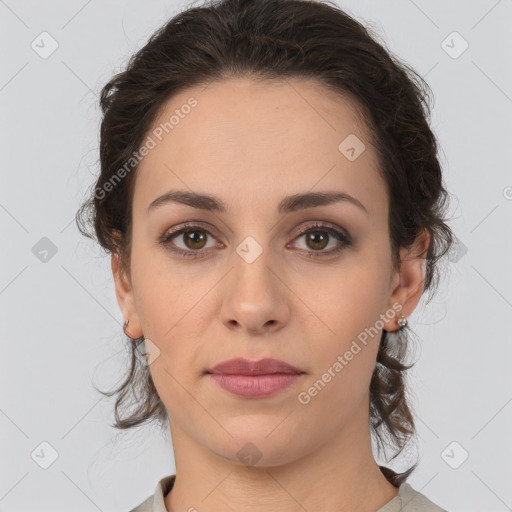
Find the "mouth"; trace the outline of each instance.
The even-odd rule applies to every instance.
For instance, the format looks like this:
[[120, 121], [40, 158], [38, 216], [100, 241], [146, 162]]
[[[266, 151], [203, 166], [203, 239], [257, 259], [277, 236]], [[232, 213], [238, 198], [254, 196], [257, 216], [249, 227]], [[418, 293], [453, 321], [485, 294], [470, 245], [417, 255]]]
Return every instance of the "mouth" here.
[[262, 359], [258, 361], [252, 361], [241, 358], [236, 358], [225, 361], [215, 366], [205, 373], [210, 374], [239, 375], [253, 376], [257, 376], [275, 374], [301, 374], [306, 373], [299, 369], [283, 361], [277, 359], [269, 358]]
[[291, 386], [306, 373], [283, 361], [268, 358], [253, 362], [245, 359], [237, 358], [220, 363], [205, 373], [223, 389], [237, 396], [249, 398], [261, 398], [271, 396]]

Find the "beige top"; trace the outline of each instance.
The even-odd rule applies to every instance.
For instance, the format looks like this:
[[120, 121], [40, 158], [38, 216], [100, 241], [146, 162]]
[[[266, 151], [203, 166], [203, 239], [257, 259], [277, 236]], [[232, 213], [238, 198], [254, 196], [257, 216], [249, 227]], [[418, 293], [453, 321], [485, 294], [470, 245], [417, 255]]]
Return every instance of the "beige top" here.
[[[399, 494], [393, 498], [376, 512], [448, 512], [441, 508], [432, 502], [422, 494], [413, 489], [410, 484], [403, 482], [399, 488]], [[164, 502], [164, 496], [172, 489], [176, 475], [171, 475], [163, 478], [158, 482], [154, 494], [129, 512], [167, 512]]]

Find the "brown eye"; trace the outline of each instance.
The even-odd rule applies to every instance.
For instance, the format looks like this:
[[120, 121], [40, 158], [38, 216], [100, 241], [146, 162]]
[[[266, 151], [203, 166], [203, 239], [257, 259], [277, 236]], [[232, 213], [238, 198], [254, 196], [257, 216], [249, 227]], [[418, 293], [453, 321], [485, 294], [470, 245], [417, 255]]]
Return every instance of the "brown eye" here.
[[182, 233], [185, 244], [187, 248], [192, 249], [203, 249], [207, 238], [204, 231], [200, 230], [190, 230]]
[[[181, 255], [188, 257], [198, 257], [203, 256], [208, 249], [217, 246], [216, 240], [207, 229], [194, 225], [187, 225], [182, 228], [166, 234], [161, 240], [162, 245], [168, 249]], [[210, 237], [211, 241], [208, 247], [207, 245]]]
[[306, 234], [306, 242], [311, 249], [316, 250], [321, 250], [325, 248], [329, 240], [329, 235], [324, 232], [320, 231], [313, 231]]
[[[211, 234], [209, 230], [193, 224], [188, 224], [165, 235], [160, 239], [160, 243], [167, 249], [184, 257], [199, 258], [208, 254], [208, 249], [224, 247], [222, 243], [217, 241], [215, 237]], [[352, 245], [351, 238], [340, 229], [331, 227], [323, 224], [316, 224], [302, 229], [299, 236], [294, 240], [299, 240], [304, 237], [304, 247], [299, 247], [300, 251], [305, 253], [308, 257], [313, 258], [333, 256], [348, 247]], [[324, 250], [330, 245], [334, 246], [328, 250]], [[208, 239], [212, 240], [208, 247]]]
[[[300, 230], [300, 235], [295, 240], [299, 240], [304, 237], [304, 243], [305, 247], [298, 248], [307, 253], [307, 256], [312, 258], [332, 256], [342, 251], [347, 247], [353, 244], [348, 235], [339, 229], [328, 226], [321, 223], [308, 226]], [[331, 249], [325, 250], [329, 245], [332, 245]]]

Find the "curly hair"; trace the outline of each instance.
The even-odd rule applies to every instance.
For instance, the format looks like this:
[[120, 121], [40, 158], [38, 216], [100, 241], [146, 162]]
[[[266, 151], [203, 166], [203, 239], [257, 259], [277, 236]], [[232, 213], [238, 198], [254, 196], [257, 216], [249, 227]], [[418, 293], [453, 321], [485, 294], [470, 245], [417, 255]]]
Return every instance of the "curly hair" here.
[[[133, 158], [166, 101], [188, 87], [234, 77], [261, 79], [312, 78], [325, 87], [352, 99], [368, 129], [379, 160], [379, 171], [385, 182], [390, 206], [388, 222], [394, 270], [400, 268], [400, 247], [410, 248], [420, 231], [426, 229], [430, 235], [422, 293], [430, 290], [429, 303], [439, 280], [439, 261], [449, 250], [453, 242], [452, 231], [445, 222], [448, 195], [443, 183], [436, 138], [429, 126], [432, 92], [426, 81], [409, 66], [391, 54], [372, 32], [331, 2], [300, 0], [212, 0], [199, 7], [192, 7], [174, 16], [153, 34], [143, 48], [132, 56], [123, 71], [113, 76], [101, 91], [100, 174], [88, 200], [82, 204], [76, 215], [77, 226], [83, 235], [97, 240], [106, 251], [119, 253], [121, 269], [130, 276], [132, 201], [138, 160]], [[396, 457], [415, 434], [414, 419], [406, 400], [405, 371], [413, 365], [404, 364], [410, 327], [396, 334], [383, 330], [370, 387], [370, 427], [381, 448], [392, 443]], [[132, 365], [124, 381], [113, 391], [102, 393], [108, 396], [116, 395], [114, 428], [127, 429], [153, 419], [168, 420], [168, 414], [156, 390], [147, 365], [139, 355], [139, 347], [145, 341], [143, 337], [127, 341]], [[402, 474], [380, 465], [382, 472], [393, 485], [399, 486], [416, 467], [417, 463]], [[129, 415], [122, 417], [118, 413], [132, 402], [136, 405]], [[120, 176], [120, 169], [126, 170], [113, 186], [113, 179]]]

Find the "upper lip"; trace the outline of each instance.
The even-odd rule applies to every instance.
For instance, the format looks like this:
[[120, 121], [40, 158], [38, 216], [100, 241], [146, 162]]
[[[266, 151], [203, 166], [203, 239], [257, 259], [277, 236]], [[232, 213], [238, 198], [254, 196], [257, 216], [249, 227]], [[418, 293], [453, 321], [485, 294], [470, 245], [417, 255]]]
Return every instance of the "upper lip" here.
[[207, 373], [241, 375], [263, 375], [280, 373], [295, 374], [305, 373], [286, 362], [272, 358], [265, 358], [258, 361], [252, 361], [241, 358], [236, 358], [222, 362], [206, 372]]

